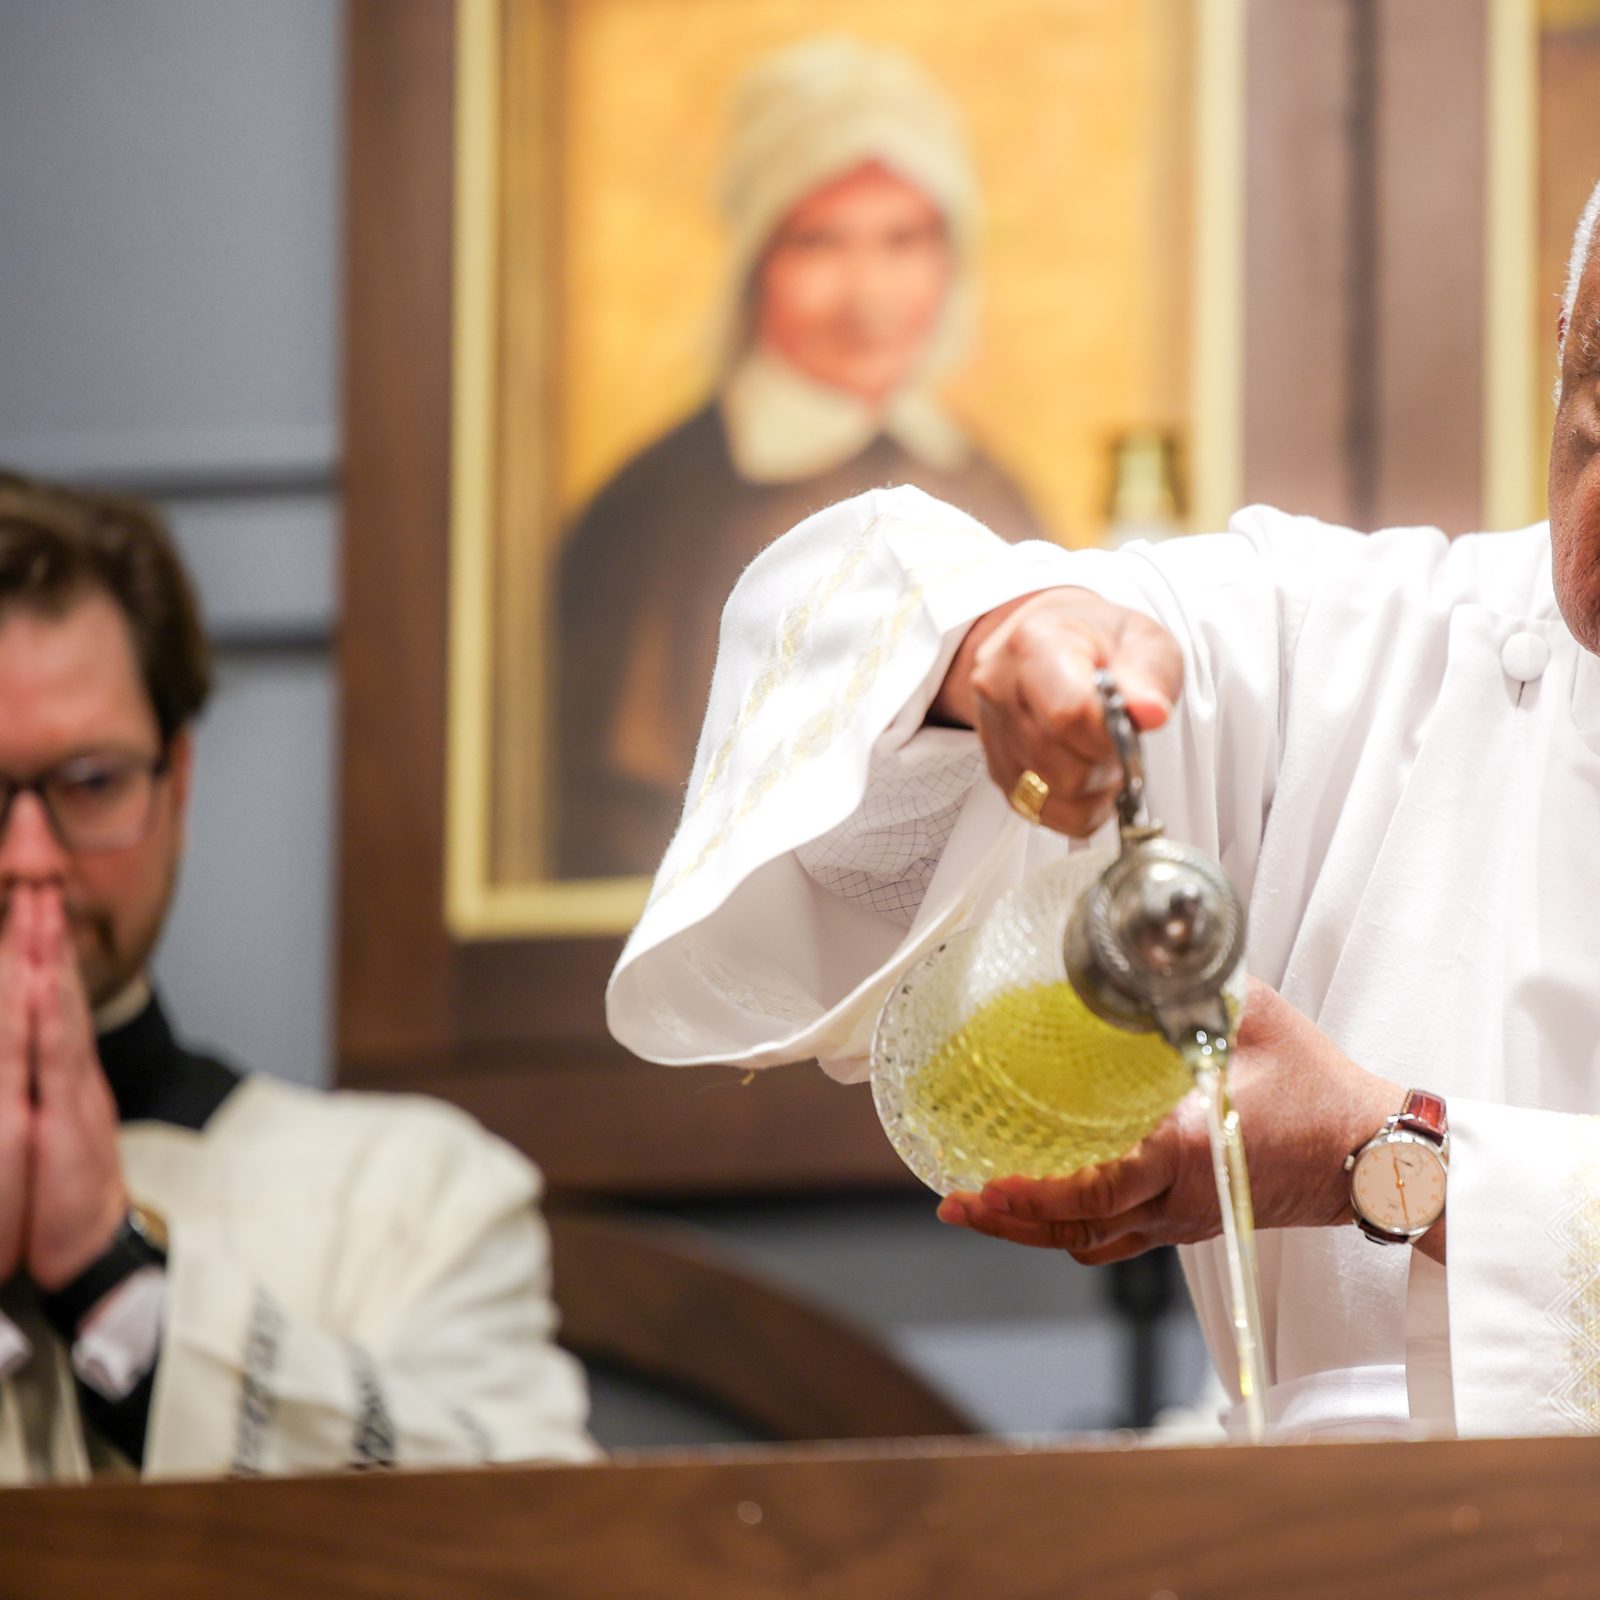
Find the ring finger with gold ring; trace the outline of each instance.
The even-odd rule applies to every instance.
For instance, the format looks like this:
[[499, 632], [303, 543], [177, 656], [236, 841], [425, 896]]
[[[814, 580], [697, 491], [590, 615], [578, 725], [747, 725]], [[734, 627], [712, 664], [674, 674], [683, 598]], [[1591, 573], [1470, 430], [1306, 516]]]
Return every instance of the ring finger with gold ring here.
[[1030, 824], [1039, 824], [1044, 807], [1050, 795], [1050, 785], [1036, 772], [1030, 768], [1024, 770], [1013, 785], [1008, 796], [1011, 807]]

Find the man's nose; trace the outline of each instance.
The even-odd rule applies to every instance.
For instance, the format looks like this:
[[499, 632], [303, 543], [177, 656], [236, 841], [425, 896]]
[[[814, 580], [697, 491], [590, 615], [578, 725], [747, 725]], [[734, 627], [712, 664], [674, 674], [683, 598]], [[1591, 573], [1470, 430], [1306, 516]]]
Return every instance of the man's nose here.
[[0, 831], [0, 884], [53, 882], [63, 879], [68, 863], [67, 855], [56, 835], [40, 798], [32, 792], [22, 792], [14, 795]]

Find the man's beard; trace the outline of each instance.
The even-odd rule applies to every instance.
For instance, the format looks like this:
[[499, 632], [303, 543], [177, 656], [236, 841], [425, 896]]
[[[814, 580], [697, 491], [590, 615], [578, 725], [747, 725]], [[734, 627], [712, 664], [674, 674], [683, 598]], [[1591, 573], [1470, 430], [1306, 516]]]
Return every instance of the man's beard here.
[[128, 948], [119, 940], [114, 920], [102, 908], [68, 906], [67, 911], [69, 929], [90, 1008], [97, 1009], [119, 995], [141, 970], [154, 939], [140, 940], [141, 948]]
[[[67, 933], [90, 1008], [95, 1010], [117, 997], [143, 971], [156, 942], [168, 902], [164, 899], [148, 929], [131, 930], [131, 938], [120, 938], [114, 918], [105, 908], [76, 901], [64, 902]], [[15, 896], [9, 893], [0, 902], [0, 931], [5, 927]]]

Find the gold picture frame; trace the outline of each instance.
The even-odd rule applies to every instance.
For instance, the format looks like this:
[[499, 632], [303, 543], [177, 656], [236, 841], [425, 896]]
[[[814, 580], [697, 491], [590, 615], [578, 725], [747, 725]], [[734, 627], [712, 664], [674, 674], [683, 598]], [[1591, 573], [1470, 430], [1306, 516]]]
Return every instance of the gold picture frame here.
[[1486, 527], [1510, 529], [1546, 515], [1545, 476], [1554, 417], [1555, 327], [1571, 235], [1580, 208], [1600, 173], [1600, 129], [1593, 121], [1593, 96], [1600, 83], [1600, 0], [1489, 0], [1485, 313], [1484, 511]]

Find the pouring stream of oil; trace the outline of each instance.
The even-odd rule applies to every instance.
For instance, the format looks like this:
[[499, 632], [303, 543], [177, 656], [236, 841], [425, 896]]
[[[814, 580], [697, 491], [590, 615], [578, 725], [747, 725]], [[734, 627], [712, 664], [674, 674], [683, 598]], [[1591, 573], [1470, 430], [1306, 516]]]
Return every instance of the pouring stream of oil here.
[[1219, 1199], [1240, 1389], [1249, 1437], [1259, 1443], [1266, 1435], [1266, 1378], [1253, 1213], [1243, 1140], [1237, 1113], [1228, 1094], [1228, 1040], [1197, 1029], [1180, 1042], [1179, 1052], [1190, 1068], [1205, 1104], [1215, 1183]]

